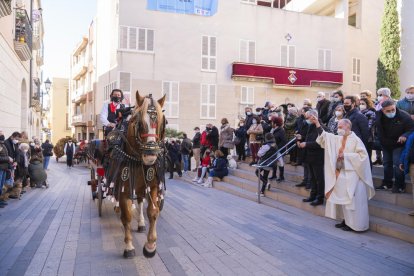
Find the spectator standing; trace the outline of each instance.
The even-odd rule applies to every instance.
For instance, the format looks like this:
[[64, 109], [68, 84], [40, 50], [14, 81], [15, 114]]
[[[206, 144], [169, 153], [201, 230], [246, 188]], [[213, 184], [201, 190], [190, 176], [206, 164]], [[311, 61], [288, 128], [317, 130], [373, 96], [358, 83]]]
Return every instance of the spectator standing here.
[[184, 165], [184, 173], [188, 173], [188, 172], [190, 169], [190, 163], [189, 165], [190, 159], [190, 154], [192, 150], [192, 144], [190, 139], [188, 138], [186, 133], [183, 133], [183, 140], [180, 146], [180, 150]]
[[[304, 149], [297, 147], [296, 146], [297, 150], [297, 165], [302, 165], [304, 168], [304, 178], [302, 182], [298, 184], [294, 185], [297, 187], [306, 187], [306, 189], [310, 189], [311, 187], [310, 179], [311, 179], [308, 165], [304, 160]], [[305, 115], [307, 111], [311, 110], [310, 108], [306, 106], [301, 109], [301, 114], [297, 121], [296, 139], [301, 139], [301, 135], [298, 133], [302, 133], [306, 129], [304, 128], [308, 128], [308, 124], [306, 122]]]
[[368, 122], [368, 131], [369, 133], [367, 145], [367, 150], [369, 157], [370, 164], [372, 167], [372, 160], [371, 160], [375, 134], [375, 127], [376, 113], [374, 105], [372, 101], [368, 98], [361, 98], [359, 108], [362, 114], [367, 118]]
[[211, 149], [211, 144], [207, 137], [208, 133], [208, 130], [206, 125], [206, 129], [202, 132], [201, 137], [201, 142], [200, 155], [203, 156], [205, 151], [208, 149]]
[[72, 140], [73, 139], [68, 139], [68, 140], [64, 147], [64, 153], [67, 157], [66, 163], [67, 161], [67, 167], [69, 168], [73, 167], [73, 158], [75, 154], [75, 145]]
[[336, 91], [335, 90], [332, 94], [332, 100], [328, 108], [328, 117], [331, 118], [333, 117], [337, 106], [339, 105], [343, 105], [344, 96], [342, 91], [340, 90]]
[[246, 156], [245, 152], [246, 138], [247, 133], [245, 125], [245, 121], [243, 119], [239, 121], [238, 127], [235, 131], [235, 139], [236, 153], [238, 157], [238, 161], [245, 161]]
[[[285, 131], [283, 127], [283, 121], [281, 117], [273, 117], [272, 120], [272, 129], [270, 133], [274, 136], [277, 147], [279, 149], [286, 145], [287, 142], [286, 135]], [[278, 164], [274, 164], [273, 169], [273, 174], [271, 178], [269, 179], [274, 179], [276, 178], [277, 166], [279, 169], [279, 176], [276, 180], [277, 182], [281, 182], [285, 180], [284, 175], [284, 163], [283, 158], [280, 158]]]
[[176, 171], [180, 178], [182, 175], [181, 166], [180, 149], [179, 145], [175, 142], [177, 141], [172, 140], [171, 142], [167, 144], [167, 148], [168, 154], [169, 157], [171, 162], [170, 167], [170, 174], [169, 179], [173, 179], [173, 175], [174, 171]]
[[227, 119], [228, 118], [224, 118], [221, 120], [221, 124], [219, 138], [219, 148], [221, 152], [222, 152], [227, 159], [227, 154], [228, 156], [230, 152], [229, 150], [234, 148], [233, 136], [234, 130], [235, 129], [231, 128]]
[[215, 153], [215, 158], [211, 167], [211, 168], [208, 179], [206, 180], [208, 181], [201, 185], [204, 187], [211, 188], [213, 184], [213, 177], [217, 177], [221, 179], [228, 175], [228, 163], [227, 159], [224, 155], [220, 150], [216, 150]]
[[325, 93], [323, 92], [318, 92], [316, 110], [318, 111], [319, 117], [324, 124], [326, 125], [328, 122], [330, 118], [328, 113], [329, 109], [330, 101], [325, 98]]
[[[273, 134], [269, 133], [265, 135], [264, 143], [260, 148], [258, 152], [258, 156], [260, 157], [260, 161], [258, 162], [263, 162], [273, 156], [277, 152], [278, 148], [274, 137]], [[268, 180], [269, 170], [261, 169], [256, 169], [256, 175], [261, 178], [259, 179], [262, 181], [262, 185], [261, 189], [260, 196], [264, 196], [264, 194], [266, 187], [271, 187], [269, 186], [268, 185]], [[273, 166], [278, 166], [275, 164], [273, 164]]]
[[192, 148], [193, 156], [195, 160], [195, 164], [196, 166], [194, 170], [192, 170], [196, 172], [198, 168], [199, 168], [201, 155], [200, 156], [201, 140], [200, 127], [195, 127], [194, 130], [194, 136], [192, 140]]
[[[284, 127], [286, 134], [286, 138], [288, 142], [294, 138], [295, 138], [296, 127], [296, 123], [298, 118], [298, 109], [292, 106], [288, 108], [288, 113], [285, 120]], [[296, 147], [290, 151], [289, 156], [289, 160], [291, 164], [292, 165], [296, 165], [297, 161], [297, 149]]]
[[308, 166], [309, 171], [311, 180], [311, 188], [310, 197], [303, 199], [303, 202], [309, 202], [313, 206], [322, 205], [324, 201], [324, 191], [325, 187], [324, 170], [324, 151], [321, 147], [316, 141], [318, 136], [318, 132], [316, 126], [312, 123], [311, 118], [313, 117], [318, 118], [318, 114], [315, 110], [311, 110], [306, 112], [305, 117], [307, 126], [303, 128], [298, 140], [297, 144], [299, 148], [304, 149], [304, 161]]
[[[376, 111], [380, 111], [382, 108], [382, 103], [387, 100], [391, 100], [391, 93], [390, 89], [385, 87], [386, 88], [381, 88], [377, 90], [377, 98], [376, 105], [375, 107]], [[382, 165], [383, 163], [382, 153], [381, 144], [378, 137], [376, 133], [375, 132], [374, 142], [374, 146], [376, 150], [376, 161], [372, 164], [375, 165]]]
[[343, 105], [337, 105], [335, 109], [334, 115], [331, 118], [328, 123], [327, 129], [330, 133], [337, 134], [337, 129], [339, 120], [343, 119], [345, 112]]
[[361, 113], [357, 107], [356, 97], [352, 96], [346, 96], [344, 102], [345, 118], [350, 120], [352, 124], [352, 130], [363, 142], [366, 146], [367, 148], [369, 134], [368, 127], [368, 121], [366, 117]]
[[312, 108], [312, 104], [311, 100], [306, 98], [307, 99], [304, 99], [303, 103], [303, 107], [307, 107], [306, 106], [310, 108]]
[[8, 154], [13, 160], [12, 165], [8, 168], [10, 168], [6, 177], [6, 182], [8, 182], [12, 187], [13, 183], [14, 171], [16, 170], [19, 152], [18, 145], [19, 141], [21, 138], [21, 134], [18, 132], [13, 132], [11, 136], [5, 141], [4, 145], [6, 146]]
[[412, 85], [405, 90], [405, 97], [402, 99], [398, 101], [396, 106], [397, 108], [406, 112], [410, 115], [413, 120], [414, 120], [414, 85]]
[[[384, 179], [382, 185], [376, 189], [382, 190], [392, 188], [392, 193], [400, 193], [405, 192], [404, 172], [399, 169], [400, 157], [406, 141], [411, 132], [414, 131], [414, 122], [408, 113], [397, 108], [394, 101], [389, 100], [382, 102], [382, 110], [377, 113], [376, 128], [377, 126], [378, 136], [382, 146], [384, 161]], [[395, 181], [394, 186], [392, 181], [395, 176]]]
[[268, 115], [269, 117], [270, 110], [272, 106], [272, 103], [269, 101], [268, 100], [265, 104], [264, 108], [262, 112], [262, 119], [265, 121], [269, 122]]
[[213, 151], [217, 150], [218, 149], [219, 137], [219, 132], [217, 128], [211, 124], [207, 124], [207, 139], [209, 142], [211, 146]]
[[246, 118], [245, 116], [245, 121], [246, 137], [247, 151], [246, 155], [249, 156], [251, 155], [249, 144], [249, 135], [247, 135], [247, 131], [250, 127], [252, 125], [253, 117], [254, 113], [253, 115], [252, 109], [251, 107], [247, 107], [245, 108], [245, 112]]
[[53, 156], [53, 151], [52, 153], [53, 147], [53, 145], [49, 142], [48, 138], [41, 146], [43, 153], [44, 162], [43, 160], [43, 166], [45, 170], [48, 170], [49, 160], [50, 162], [50, 157]]
[[0, 132], [0, 208], [3, 208], [9, 204], [4, 200], [3, 193], [3, 187], [6, 180], [7, 171], [8, 171], [10, 165], [12, 164], [13, 160], [8, 154], [7, 148], [6, 147], [4, 143], [5, 141], [5, 137], [3, 133], [4, 132]]
[[256, 164], [259, 159], [257, 155], [262, 139], [263, 135], [263, 129], [261, 124], [260, 123], [260, 117], [256, 115], [255, 115], [253, 119], [252, 124], [248, 130], [247, 129], [247, 133], [249, 136], [249, 143], [250, 149], [252, 156], [252, 160], [250, 164], [251, 165]]
[[372, 101], [372, 92], [369, 90], [363, 90], [360, 94], [360, 99], [368, 99]]
[[[410, 176], [412, 186], [413, 200], [413, 204], [414, 202], [414, 132], [412, 132], [408, 138], [405, 144], [404, 150], [402, 152], [400, 159], [400, 164], [399, 166], [401, 171], [404, 171], [404, 174], [409, 174]], [[408, 213], [408, 215], [413, 216], [414, 216], [414, 210], [413, 210]]]

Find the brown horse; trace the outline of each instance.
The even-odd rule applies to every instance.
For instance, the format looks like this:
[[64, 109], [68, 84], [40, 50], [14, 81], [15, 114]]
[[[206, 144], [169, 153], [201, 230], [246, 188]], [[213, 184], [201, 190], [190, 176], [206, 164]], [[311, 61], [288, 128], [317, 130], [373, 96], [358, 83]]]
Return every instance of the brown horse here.
[[149, 257], [153, 257], [156, 252], [156, 242], [157, 238], [156, 227], [156, 222], [159, 215], [161, 202], [163, 197], [162, 193], [164, 185], [164, 173], [163, 169], [164, 165], [162, 149], [165, 132], [165, 126], [166, 122], [162, 110], [166, 95], [157, 101], [153, 100], [151, 95], [142, 98], [137, 90], [136, 95], [136, 106], [132, 113], [128, 124], [125, 147], [120, 153], [124, 158], [117, 170], [117, 175], [115, 181], [116, 185], [115, 190], [115, 196], [119, 202], [119, 206], [121, 211], [121, 218], [125, 231], [125, 243], [124, 258], [130, 258], [135, 256], [135, 249], [132, 243], [131, 224], [133, 205], [133, 199], [138, 198], [138, 210], [139, 214], [138, 223], [138, 232], [145, 232], [145, 224], [143, 214], [143, 200], [145, 197], [148, 203], [147, 212], [149, 223], [149, 230], [147, 236], [147, 241], [144, 246], [143, 251], [144, 256]]

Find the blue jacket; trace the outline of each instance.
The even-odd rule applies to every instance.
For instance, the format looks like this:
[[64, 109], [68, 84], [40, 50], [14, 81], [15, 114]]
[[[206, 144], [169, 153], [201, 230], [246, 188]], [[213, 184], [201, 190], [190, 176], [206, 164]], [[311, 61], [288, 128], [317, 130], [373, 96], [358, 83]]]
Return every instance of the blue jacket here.
[[[410, 150], [413, 145], [414, 141], [414, 132], [412, 132], [409, 136], [405, 144], [404, 150], [402, 152], [400, 158], [400, 163], [403, 164], [404, 169], [404, 173], [407, 174], [409, 173], [409, 166], [410, 162], [409, 158]], [[414, 162], [414, 160], [411, 160], [411, 162]]]
[[212, 174], [216, 177], [223, 178], [223, 177], [228, 175], [228, 167], [227, 169], [228, 162], [226, 158], [222, 157], [218, 158], [217, 158], [213, 161], [212, 168]]
[[397, 102], [396, 107], [402, 110], [403, 110], [411, 115], [414, 115], [414, 101], [408, 101], [407, 98], [403, 98]]
[[369, 136], [368, 125], [368, 120], [358, 109], [354, 108], [354, 109], [346, 113], [345, 114], [344, 118], [349, 119], [352, 123], [352, 131], [361, 139], [365, 146], [366, 144], [367, 146]]

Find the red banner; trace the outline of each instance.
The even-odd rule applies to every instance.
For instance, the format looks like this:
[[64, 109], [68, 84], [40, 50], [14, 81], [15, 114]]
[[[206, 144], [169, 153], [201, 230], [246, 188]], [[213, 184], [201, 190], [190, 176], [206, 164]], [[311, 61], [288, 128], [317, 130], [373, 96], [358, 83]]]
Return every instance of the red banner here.
[[312, 86], [312, 83], [326, 83], [336, 85], [343, 85], [343, 72], [317, 70], [298, 68], [292, 68], [263, 65], [242, 63], [233, 63], [232, 79], [248, 79], [270, 81], [275, 85], [280, 86]]

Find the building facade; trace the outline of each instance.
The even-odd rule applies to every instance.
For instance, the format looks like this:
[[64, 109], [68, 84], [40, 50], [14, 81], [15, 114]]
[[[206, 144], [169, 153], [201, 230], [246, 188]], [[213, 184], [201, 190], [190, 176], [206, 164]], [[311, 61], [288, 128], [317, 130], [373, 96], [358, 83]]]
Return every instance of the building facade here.
[[[411, 85], [414, 85], [414, 76], [413, 72], [414, 64], [414, 26], [412, 18], [412, 14], [414, 10], [414, 1], [406, 0], [399, 0], [398, 2], [400, 18], [401, 30], [401, 64], [399, 72], [400, 80], [400, 88], [402, 92]], [[401, 97], [404, 97], [404, 93], [401, 93]]]
[[16, 131], [26, 131], [30, 137], [35, 136], [40, 137], [42, 129], [41, 106], [42, 108], [40, 88], [42, 82], [43, 48], [43, 36], [44, 32], [40, 0], [11, 0], [13, 1], [0, 0], [0, 96], [1, 100], [0, 109], [0, 117], [3, 121], [0, 125], [0, 129], [4, 131], [7, 136]]
[[51, 105], [49, 117], [49, 121], [51, 132], [51, 143], [56, 144], [59, 139], [64, 138], [68, 136], [72, 137], [72, 129], [70, 123], [70, 118], [69, 111], [72, 105], [70, 97], [69, 88], [69, 80], [62, 78], [53, 78], [52, 85], [50, 92], [50, 101]]
[[[166, 93], [167, 99], [164, 107], [170, 128], [190, 132], [196, 126], [204, 127], [207, 123], [219, 124], [221, 118], [226, 117], [234, 125], [243, 114], [245, 106], [262, 106], [269, 100], [277, 104], [291, 102], [301, 106], [304, 97], [316, 100], [317, 91], [330, 92], [340, 88], [347, 94], [356, 94], [365, 89], [375, 90], [377, 61], [379, 50], [379, 33], [384, 0], [322, 0], [308, 1], [299, 0], [283, 1], [228, 0], [219, 2], [217, 14], [209, 17], [147, 10], [146, 1], [121, 0], [117, 1], [98, 0], [96, 27], [97, 52], [95, 110], [99, 113], [104, 101], [108, 101], [111, 90], [116, 87], [125, 91], [127, 103], [135, 104], [135, 91], [160, 97]], [[100, 129], [99, 120], [96, 129]]]
[[96, 128], [95, 124], [96, 120], [94, 101], [95, 95], [94, 97], [95, 91], [94, 87], [96, 82], [95, 61], [96, 52], [95, 45], [95, 34], [94, 30], [95, 26], [95, 21], [93, 21], [89, 27], [88, 35], [83, 37], [72, 53], [71, 58], [71, 76], [69, 84], [71, 101], [70, 114], [72, 130], [74, 137], [79, 140], [90, 140], [95, 138], [95, 134]]

